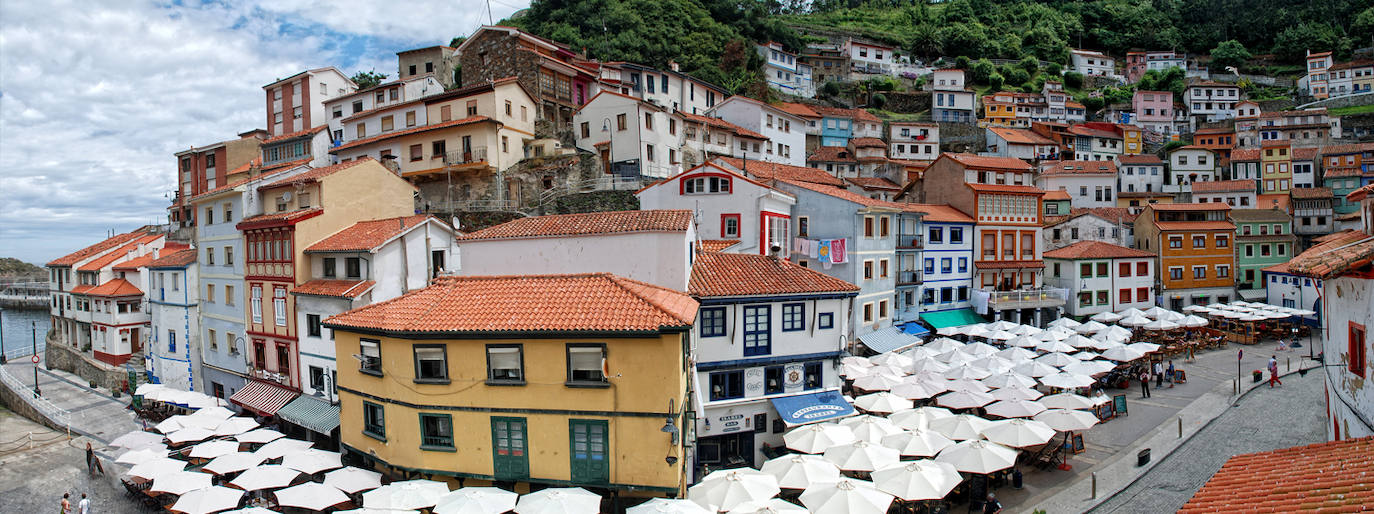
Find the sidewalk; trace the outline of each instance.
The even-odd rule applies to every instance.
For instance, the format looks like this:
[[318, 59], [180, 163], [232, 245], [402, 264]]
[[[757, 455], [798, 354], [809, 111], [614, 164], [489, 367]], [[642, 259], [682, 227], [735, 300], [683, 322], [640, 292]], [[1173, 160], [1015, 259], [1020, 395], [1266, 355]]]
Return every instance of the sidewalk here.
[[[92, 389], [78, 376], [59, 370], [47, 370], [39, 365], [38, 379], [41, 396], [57, 408], [66, 411], [68, 420], [55, 420], [59, 424], [68, 423], [73, 433], [83, 435], [102, 445], [130, 431], [141, 429], [142, 425], [135, 421], [134, 413], [127, 408], [131, 398], [126, 394], [117, 399], [109, 395], [109, 391]], [[24, 390], [15, 392], [23, 399], [42, 411], [47, 406], [40, 406], [32, 397], [34, 365], [28, 361], [12, 362], [3, 366], [4, 370], [24, 386]], [[8, 382], [0, 386], [13, 388]]]

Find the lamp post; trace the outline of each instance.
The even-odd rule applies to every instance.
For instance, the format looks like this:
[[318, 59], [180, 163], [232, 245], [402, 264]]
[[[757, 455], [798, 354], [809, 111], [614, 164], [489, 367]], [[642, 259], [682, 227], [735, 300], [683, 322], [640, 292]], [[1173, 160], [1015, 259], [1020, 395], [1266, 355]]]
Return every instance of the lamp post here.
[[0, 309], [0, 364], [4, 364], [7, 363], [7, 358], [4, 351], [3, 334], [3, 309]]
[[603, 125], [602, 132], [607, 135], [607, 154], [606, 165], [607, 173], [614, 175], [614, 170], [613, 166], [614, 162], [613, 151], [613, 133], [611, 129], [611, 118], [606, 116], [603, 120]]
[[[39, 366], [36, 360], [33, 365], [34, 371], [34, 393], [36, 397], [41, 396], [41, 392], [38, 381], [38, 370]], [[33, 338], [33, 355], [37, 357], [36, 321], [31, 321], [31, 330]]]

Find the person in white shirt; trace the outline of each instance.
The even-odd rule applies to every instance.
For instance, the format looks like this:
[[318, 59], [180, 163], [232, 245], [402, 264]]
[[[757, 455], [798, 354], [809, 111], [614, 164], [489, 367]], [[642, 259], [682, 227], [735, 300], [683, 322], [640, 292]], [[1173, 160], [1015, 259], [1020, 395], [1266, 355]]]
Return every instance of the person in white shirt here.
[[84, 492], [81, 496], [81, 500], [78, 504], [78, 514], [90, 514], [90, 500]]

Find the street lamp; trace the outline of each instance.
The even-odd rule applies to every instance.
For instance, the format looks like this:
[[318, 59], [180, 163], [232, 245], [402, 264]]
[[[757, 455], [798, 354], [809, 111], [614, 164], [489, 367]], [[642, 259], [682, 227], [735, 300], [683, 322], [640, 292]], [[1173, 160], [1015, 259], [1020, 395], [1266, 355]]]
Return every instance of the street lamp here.
[[603, 119], [603, 125], [602, 132], [607, 135], [607, 150], [606, 168], [608, 173], [614, 175], [614, 170], [613, 165], [614, 161], [613, 152], [613, 134], [611, 130], [611, 117], [607, 117]]
[[[34, 391], [35, 397], [41, 396], [41, 392], [38, 381], [38, 363], [35, 361], [33, 365], [34, 371]], [[33, 354], [36, 358], [38, 356], [37, 349], [36, 326], [36, 321], [31, 321], [31, 330], [33, 338]]]

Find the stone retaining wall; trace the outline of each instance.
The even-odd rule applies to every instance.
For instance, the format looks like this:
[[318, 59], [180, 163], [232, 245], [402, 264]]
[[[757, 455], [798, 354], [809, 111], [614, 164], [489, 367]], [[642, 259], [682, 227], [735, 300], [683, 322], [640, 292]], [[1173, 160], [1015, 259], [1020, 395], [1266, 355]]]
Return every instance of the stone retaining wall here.
[[66, 371], [74, 374], [86, 381], [95, 381], [98, 387], [105, 390], [116, 389], [121, 389], [128, 378], [127, 371], [122, 367], [113, 367], [83, 354], [78, 350], [53, 339], [48, 339], [45, 352], [46, 368], [50, 370], [55, 369]]

